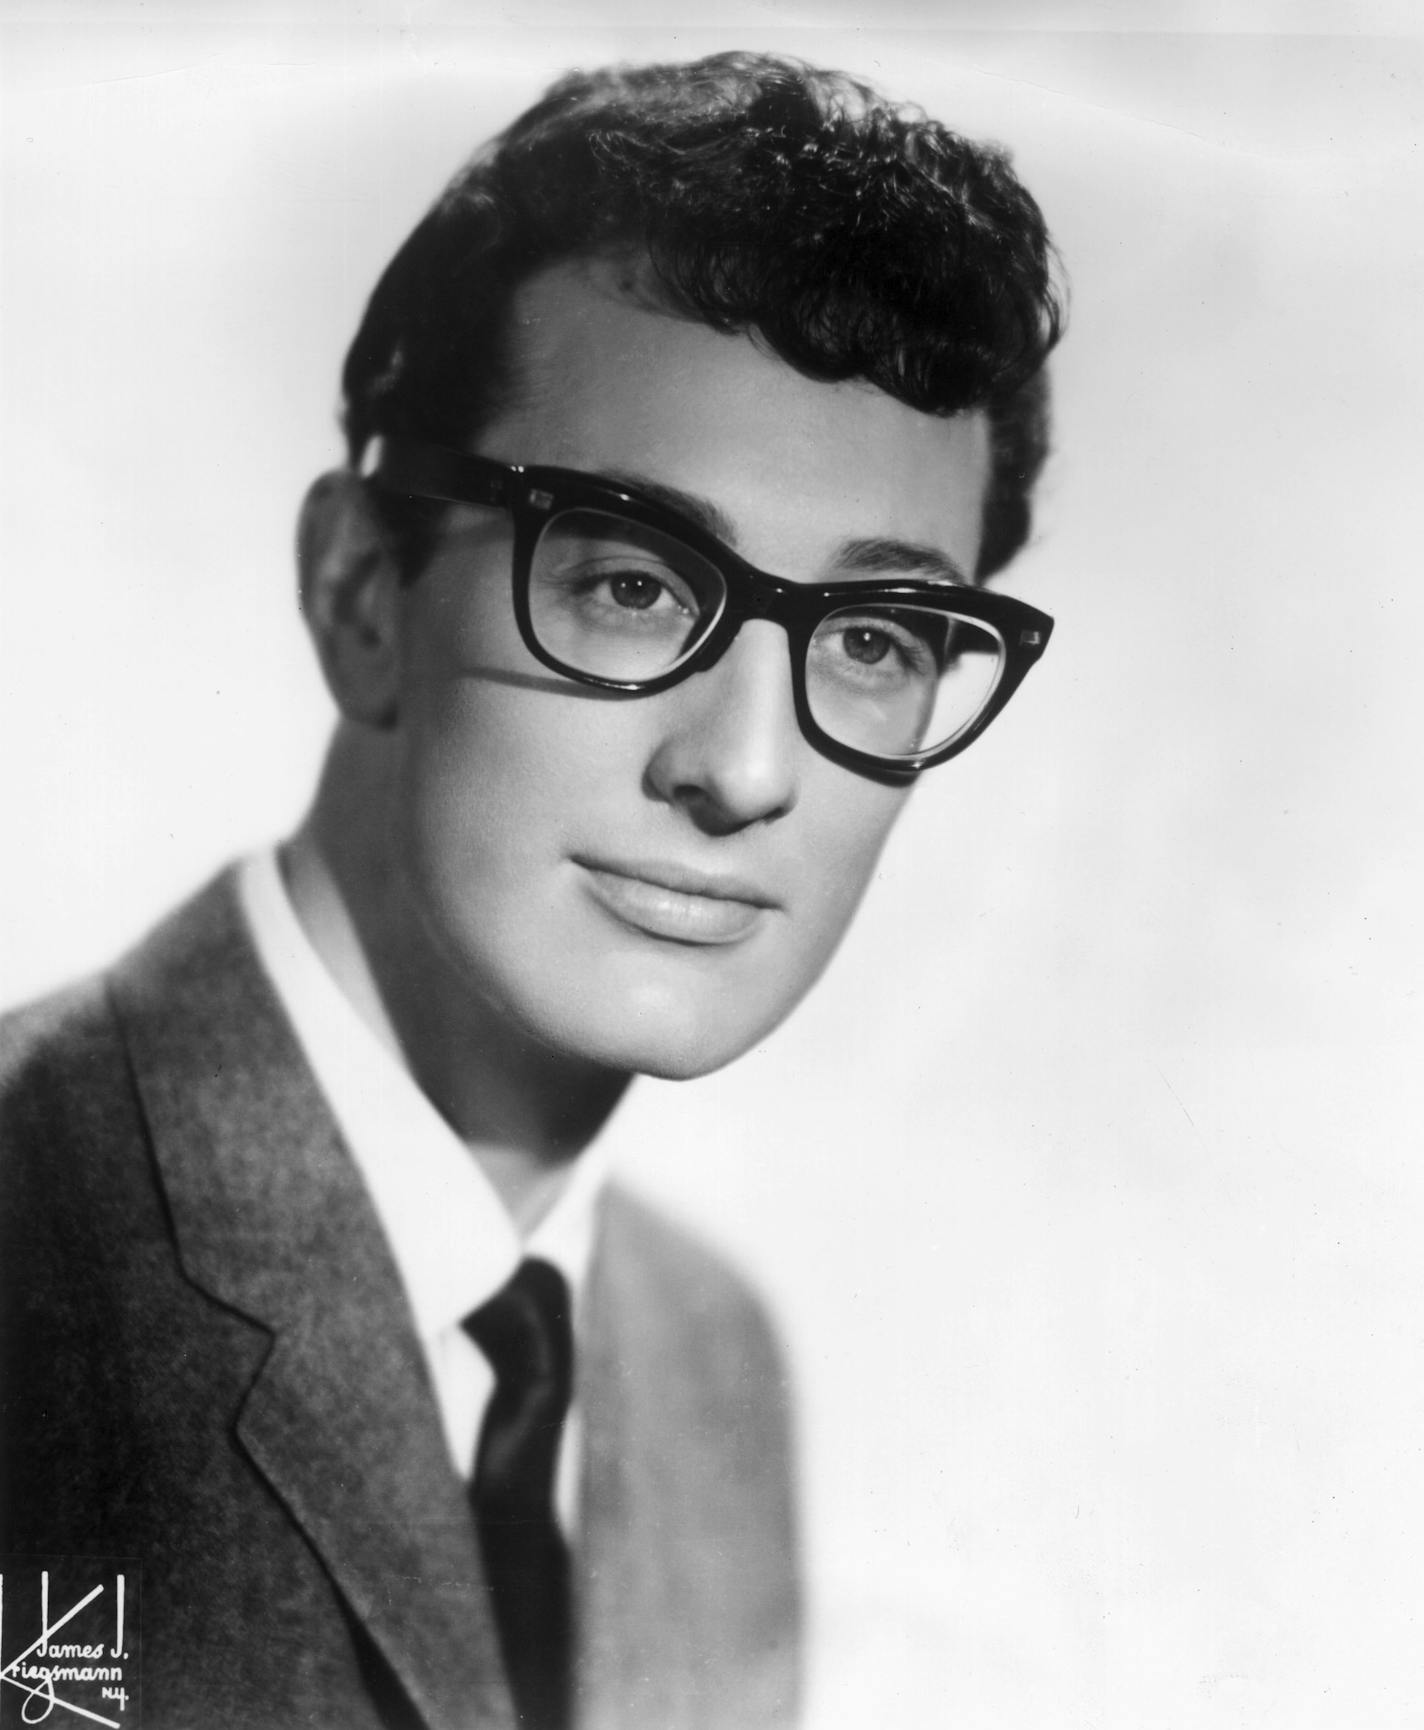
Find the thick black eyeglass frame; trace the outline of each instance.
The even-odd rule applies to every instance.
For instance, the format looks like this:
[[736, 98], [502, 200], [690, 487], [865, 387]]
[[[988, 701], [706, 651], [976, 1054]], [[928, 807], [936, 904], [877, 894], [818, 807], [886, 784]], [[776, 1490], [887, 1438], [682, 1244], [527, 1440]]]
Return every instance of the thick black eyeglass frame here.
[[[512, 595], [517, 624], [526, 647], [547, 668], [578, 683], [628, 695], [653, 695], [715, 665], [747, 620], [768, 619], [784, 628], [789, 638], [795, 712], [804, 737], [823, 755], [847, 768], [890, 782], [906, 781], [964, 751], [1000, 713], [1046, 647], [1053, 629], [1053, 618], [1019, 599], [965, 585], [916, 579], [844, 581], [820, 585], [787, 580], [759, 570], [695, 522], [665, 504], [613, 479], [557, 467], [514, 465], [441, 446], [381, 438], [366, 477], [393, 494], [427, 500], [507, 509], [513, 521]], [[539, 642], [530, 616], [529, 593], [533, 557], [542, 530], [558, 514], [578, 507], [620, 514], [686, 544], [722, 574], [726, 601], [697, 648], [670, 670], [645, 680], [614, 680], [563, 663]], [[929, 751], [886, 757], [847, 746], [821, 729], [811, 711], [804, 674], [811, 641], [822, 620], [833, 612], [898, 602], [956, 615], [985, 625], [1000, 638], [1005, 652], [998, 682], [981, 712], [948, 741]]]

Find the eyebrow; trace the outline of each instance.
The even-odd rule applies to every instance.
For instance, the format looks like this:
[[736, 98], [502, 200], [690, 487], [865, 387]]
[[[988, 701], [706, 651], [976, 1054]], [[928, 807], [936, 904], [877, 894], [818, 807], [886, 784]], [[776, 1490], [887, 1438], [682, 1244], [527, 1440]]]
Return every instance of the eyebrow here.
[[[955, 561], [934, 545], [888, 537], [869, 537], [842, 542], [832, 563], [836, 569], [860, 575], [911, 575], [967, 586], [972, 581]], [[739, 541], [734, 523], [722, 509], [706, 498], [635, 473], [610, 469], [602, 471], [607, 479], [639, 493], [694, 522], [699, 528], [735, 549]]]
[[599, 471], [605, 478], [640, 494], [689, 519], [706, 532], [735, 548], [737, 541], [735, 526], [725, 512], [705, 497], [657, 481], [635, 472], [609, 469]]
[[969, 579], [958, 564], [934, 545], [891, 538], [875, 537], [844, 542], [836, 561], [837, 567], [864, 574], [917, 575], [968, 586]]

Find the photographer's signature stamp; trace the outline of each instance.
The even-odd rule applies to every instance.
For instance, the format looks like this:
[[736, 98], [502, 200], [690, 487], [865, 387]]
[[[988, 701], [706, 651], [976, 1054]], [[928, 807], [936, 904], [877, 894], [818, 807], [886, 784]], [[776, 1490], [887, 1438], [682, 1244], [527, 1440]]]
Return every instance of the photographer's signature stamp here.
[[60, 1557], [0, 1557], [0, 1726], [45, 1723], [65, 1727], [92, 1724], [119, 1730], [135, 1730], [138, 1725], [139, 1575], [137, 1563], [124, 1559]]

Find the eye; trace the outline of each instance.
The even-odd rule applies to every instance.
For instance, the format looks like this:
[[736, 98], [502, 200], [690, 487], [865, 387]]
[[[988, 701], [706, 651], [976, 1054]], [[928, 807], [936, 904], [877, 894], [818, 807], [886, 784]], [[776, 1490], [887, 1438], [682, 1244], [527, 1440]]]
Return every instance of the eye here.
[[530, 561], [527, 590], [529, 623], [541, 649], [565, 667], [602, 678], [643, 682], [663, 675], [696, 647], [715, 623], [725, 603], [725, 587], [720, 571], [704, 556], [658, 526], [609, 511], [580, 507], [556, 514], [541, 531]]
[[857, 627], [845, 630], [842, 634], [842, 644], [847, 657], [864, 665], [873, 665], [881, 662], [894, 646], [890, 637], [884, 632], [865, 627]]
[[686, 605], [670, 595], [666, 584], [651, 575], [637, 572], [620, 572], [605, 577], [610, 596], [616, 605], [629, 610], [646, 611], [655, 606], [663, 596], [677, 604]]
[[[814, 644], [828, 673], [840, 668], [841, 676], [864, 681], [873, 677], [878, 689], [890, 678], [933, 678], [938, 670], [935, 646], [926, 637], [934, 632], [935, 622], [919, 620], [914, 614], [865, 612], [831, 615], [818, 630]], [[938, 625], [939, 636], [943, 635], [944, 625]]]

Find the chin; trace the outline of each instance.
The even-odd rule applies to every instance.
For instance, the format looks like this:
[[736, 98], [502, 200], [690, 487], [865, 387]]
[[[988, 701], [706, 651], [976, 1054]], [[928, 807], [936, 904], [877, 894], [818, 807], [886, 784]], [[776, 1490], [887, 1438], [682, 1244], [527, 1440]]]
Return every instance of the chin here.
[[677, 1047], [665, 1045], [639, 1053], [629, 1067], [631, 1073], [667, 1081], [691, 1081], [715, 1072], [744, 1054], [748, 1044], [743, 1043], [724, 1047], [711, 1048], [706, 1046]]
[[690, 1026], [664, 1024], [642, 1028], [626, 1025], [603, 1036], [587, 1035], [576, 1044], [579, 1054], [621, 1072], [671, 1081], [689, 1081], [718, 1071], [744, 1054], [759, 1036], [756, 1031], [740, 1037]]
[[706, 993], [656, 990], [602, 997], [598, 1003], [565, 1005], [560, 1027], [544, 1029], [544, 1037], [552, 1044], [582, 1058], [622, 1072], [672, 1081], [692, 1080], [717, 1071], [743, 1055], [781, 1021], [792, 1005], [778, 1005], [759, 1014], [750, 1011], [728, 1017], [726, 996], [710, 1001]]

